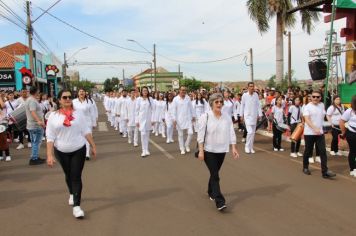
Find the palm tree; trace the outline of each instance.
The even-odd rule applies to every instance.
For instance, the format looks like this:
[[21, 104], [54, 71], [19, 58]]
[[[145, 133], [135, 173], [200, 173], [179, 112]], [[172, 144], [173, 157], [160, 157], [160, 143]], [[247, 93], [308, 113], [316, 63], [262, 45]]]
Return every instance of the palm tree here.
[[[247, 5], [248, 11], [251, 19], [256, 22], [258, 29], [261, 34], [267, 32], [270, 27], [270, 20], [276, 15], [276, 82], [278, 83], [282, 81], [284, 73], [283, 66], [284, 62], [283, 57], [283, 34], [286, 28], [292, 28], [295, 24], [296, 20], [293, 14], [287, 14], [288, 11], [293, 8], [292, 0], [253, 0], [248, 0]], [[300, 10], [302, 27], [309, 35], [311, 33], [313, 26], [313, 22], [319, 20], [319, 15], [317, 12], [313, 12], [306, 10]], [[295, 2], [299, 5], [306, 3], [309, 0], [293, 0]]]

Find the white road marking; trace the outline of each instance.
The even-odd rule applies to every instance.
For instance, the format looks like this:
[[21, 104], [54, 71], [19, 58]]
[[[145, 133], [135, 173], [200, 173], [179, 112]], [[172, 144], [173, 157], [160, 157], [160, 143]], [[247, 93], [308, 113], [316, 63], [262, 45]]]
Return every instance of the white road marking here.
[[98, 122], [98, 131], [101, 132], [107, 132], [108, 130], [108, 128], [106, 122]]
[[150, 143], [152, 144], [158, 149], [169, 159], [174, 159], [176, 158], [169, 153], [163, 148], [155, 142], [154, 141], [150, 139]]

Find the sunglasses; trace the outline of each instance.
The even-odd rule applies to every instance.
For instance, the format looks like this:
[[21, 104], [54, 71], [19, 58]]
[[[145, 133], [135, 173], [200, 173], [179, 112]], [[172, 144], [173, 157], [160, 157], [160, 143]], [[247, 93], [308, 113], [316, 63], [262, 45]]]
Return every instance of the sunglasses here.
[[311, 97], [315, 99], [316, 97], [317, 99], [321, 97], [319, 96], [313, 96]]
[[72, 96], [62, 96], [61, 98], [65, 100], [71, 100], [72, 98]]
[[222, 101], [222, 100], [218, 100], [213, 102], [216, 104], [220, 104], [218, 103], [223, 104], [225, 103]]

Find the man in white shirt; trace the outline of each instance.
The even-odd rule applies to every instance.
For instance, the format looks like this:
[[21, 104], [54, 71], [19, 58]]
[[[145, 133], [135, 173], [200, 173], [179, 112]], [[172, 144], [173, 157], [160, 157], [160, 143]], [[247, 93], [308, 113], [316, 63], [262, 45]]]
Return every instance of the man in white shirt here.
[[253, 82], [249, 82], [248, 85], [248, 92], [242, 95], [240, 110], [241, 120], [242, 124], [244, 121], [247, 132], [247, 137], [245, 147], [245, 153], [249, 154], [250, 153], [255, 153], [253, 147], [256, 129], [256, 127], [258, 119], [262, 117], [262, 111], [260, 107], [259, 99], [258, 95], [255, 91], [254, 93], [255, 86]]
[[[194, 122], [196, 115], [194, 112], [192, 104], [189, 96], [186, 96], [187, 89], [182, 85], [179, 91], [179, 95], [173, 99], [173, 123], [176, 128], [178, 132], [178, 138], [180, 150], [183, 156], [186, 152], [190, 152], [190, 144], [192, 139], [193, 133], [192, 122]], [[184, 129], [188, 133], [186, 141], [184, 143]]]
[[304, 121], [305, 119], [304, 131], [305, 149], [303, 157], [303, 173], [307, 175], [311, 175], [309, 168], [309, 157], [312, 155], [314, 144], [316, 144], [316, 148], [319, 149], [319, 152], [321, 160], [322, 178], [331, 178], [336, 176], [336, 174], [328, 170], [327, 163], [327, 159], [325, 139], [323, 128], [324, 118], [326, 114], [324, 104], [320, 102], [322, 95], [320, 91], [313, 91], [312, 96], [312, 102], [306, 105], [303, 111]]
[[121, 114], [125, 112], [125, 106], [129, 98], [127, 95], [127, 91], [125, 88], [122, 92], [122, 96], [116, 100], [115, 107], [115, 112], [118, 117], [119, 123], [119, 128], [120, 134], [122, 134], [124, 138], [127, 137], [127, 124], [121, 116]]

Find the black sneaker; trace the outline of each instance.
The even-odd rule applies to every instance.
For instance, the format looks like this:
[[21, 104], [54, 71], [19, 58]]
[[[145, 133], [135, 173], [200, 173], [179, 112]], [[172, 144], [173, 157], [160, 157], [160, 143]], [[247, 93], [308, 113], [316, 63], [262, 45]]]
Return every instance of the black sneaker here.
[[46, 162], [42, 159], [34, 159], [36, 160], [31, 159], [29, 162], [29, 165], [40, 165], [45, 163]]
[[222, 205], [218, 207], [217, 206], [218, 211], [223, 211], [228, 207], [224, 204]]
[[304, 168], [303, 171], [303, 173], [307, 175], [311, 175], [311, 173], [309, 169], [308, 168]]
[[87, 156], [86, 159], [88, 161], [90, 161], [91, 158]]
[[46, 162], [46, 159], [45, 159], [38, 157], [37, 160], [44, 162]]
[[327, 171], [327, 172], [322, 174], [322, 177], [327, 179], [328, 178], [332, 178], [336, 176], [336, 174], [331, 171]]

